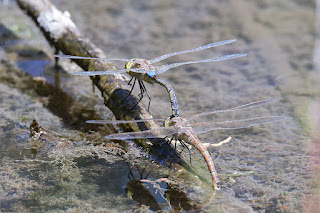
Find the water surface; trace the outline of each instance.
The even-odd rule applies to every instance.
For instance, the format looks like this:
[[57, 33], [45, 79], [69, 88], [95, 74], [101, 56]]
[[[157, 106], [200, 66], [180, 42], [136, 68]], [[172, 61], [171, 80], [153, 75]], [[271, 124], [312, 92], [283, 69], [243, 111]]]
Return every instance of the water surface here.
[[[228, 61], [206, 64], [198, 64], [176, 68], [168, 71], [160, 76], [172, 85], [178, 99], [181, 117], [235, 106], [262, 99], [277, 98], [277, 102], [240, 114], [208, 119], [245, 118], [249, 116], [284, 115], [287, 119], [280, 122], [237, 131], [217, 131], [198, 136], [204, 142], [218, 142], [229, 136], [233, 138], [231, 143], [209, 150], [214, 161], [222, 184], [222, 192], [212, 193], [202, 208], [209, 212], [213, 210], [224, 212], [250, 211], [273, 212], [277, 211], [300, 212], [310, 191], [312, 180], [308, 178], [306, 155], [310, 132], [312, 127], [307, 117], [310, 104], [314, 101], [315, 90], [312, 85], [313, 67], [313, 54], [315, 35], [315, 6], [313, 1], [259, 1], [241, 0], [217, 1], [207, 0], [199, 2], [191, 1], [147, 1], [113, 0], [79, 1], [51, 0], [59, 9], [68, 11], [79, 29], [110, 57], [129, 58], [136, 57], [150, 59], [166, 53], [192, 48], [216, 41], [237, 38], [237, 42], [210, 50], [176, 56], [160, 63], [164, 64], [190, 60], [195, 60], [235, 53], [248, 53], [247, 57]], [[88, 130], [96, 127], [83, 127], [85, 120], [108, 116], [99, 92], [93, 95], [89, 77], [69, 77], [68, 72], [80, 71], [77, 66], [64, 59], [61, 63], [61, 75], [57, 80], [52, 56], [53, 52], [39, 31], [10, 0], [8, 4], [0, 3], [1, 24], [7, 33], [2, 37], [1, 48], [7, 61], [13, 61], [18, 57], [17, 67], [24, 72], [36, 77], [30, 78], [6, 74], [8, 67], [1, 65], [1, 75], [8, 75], [9, 79], [2, 77], [0, 82], [1, 96], [1, 176], [5, 177], [2, 182], [1, 207], [4, 211], [33, 211], [37, 208], [44, 211], [110, 210], [119, 211], [141, 208], [137, 203], [148, 205], [153, 210], [170, 208], [165, 199], [149, 184], [130, 184], [141, 178], [138, 169], [131, 172], [123, 159], [101, 159], [85, 156], [76, 159], [72, 154], [58, 158], [61, 149], [55, 144], [35, 156], [31, 152], [28, 140], [28, 126], [34, 118], [46, 129], [57, 132], [73, 142], [65, 144], [66, 147], [82, 147], [83, 137]], [[158, 85], [146, 85], [152, 99], [150, 112], [154, 117], [165, 118], [171, 114], [169, 98], [164, 88]], [[134, 195], [134, 187], [149, 188], [149, 199], [137, 201]], [[163, 176], [151, 161], [147, 171], [153, 170], [149, 178], [154, 180]], [[205, 167], [197, 150], [191, 150], [193, 159], [200, 159], [193, 166]], [[45, 54], [30, 50], [33, 54], [21, 55], [21, 46], [32, 47]], [[49, 85], [36, 90], [34, 79]], [[181, 202], [185, 211], [199, 206]], [[203, 169], [200, 175], [210, 180], [209, 174]], [[200, 194], [208, 188], [196, 192], [186, 192], [187, 195]], [[119, 69], [124, 67], [123, 63], [114, 63]], [[65, 173], [60, 165], [69, 165]], [[65, 97], [61, 103], [55, 97]], [[8, 31], [16, 35], [7, 37]], [[99, 141], [104, 139], [101, 131]], [[16, 79], [24, 79], [22, 84]], [[188, 154], [183, 154], [188, 160]], [[162, 183], [162, 187], [169, 187]]]

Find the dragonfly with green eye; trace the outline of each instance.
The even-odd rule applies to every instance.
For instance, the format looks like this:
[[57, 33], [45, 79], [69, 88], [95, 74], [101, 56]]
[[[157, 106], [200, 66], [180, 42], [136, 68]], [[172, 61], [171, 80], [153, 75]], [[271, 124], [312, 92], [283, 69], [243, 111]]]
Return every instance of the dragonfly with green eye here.
[[150, 108], [151, 98], [145, 87], [144, 82], [148, 83], [153, 84], [157, 83], [166, 88], [170, 98], [171, 104], [172, 113], [172, 117], [178, 117], [179, 115], [177, 100], [173, 89], [171, 85], [167, 82], [157, 77], [158, 74], [161, 74], [172, 68], [184, 65], [201, 63], [214, 62], [232, 59], [241, 57], [247, 54], [234, 54], [226, 55], [219, 57], [200, 60], [193, 61], [189, 61], [158, 66], [151, 65], [173, 56], [181, 54], [199, 51], [222, 45], [228, 44], [236, 41], [236, 39], [226, 40], [213, 43], [202, 46], [188, 50], [180, 51], [166, 54], [159, 57], [148, 60], [136, 58], [130, 59], [108, 58], [100, 58], [88, 57], [65, 55], [53, 55], [60, 58], [81, 59], [88, 59], [105, 60], [124, 61], [128, 61], [125, 65], [125, 69], [114, 70], [98, 71], [91, 71], [77, 72], [72, 75], [83, 75], [87, 76], [119, 74], [122, 73], [127, 73], [131, 76], [131, 80], [129, 82], [130, 86], [133, 79], [133, 82], [131, 90], [129, 94], [130, 95], [134, 87], [137, 79], [139, 84], [140, 90], [139, 99], [139, 103], [142, 99], [145, 92], [149, 98], [148, 109]]
[[211, 175], [215, 189], [220, 189], [218, 176], [211, 157], [205, 146], [201, 142], [196, 135], [197, 134], [220, 129], [238, 129], [250, 127], [262, 124], [271, 123], [284, 119], [284, 116], [270, 116], [256, 117], [238, 120], [224, 121], [214, 121], [193, 123], [189, 123], [189, 121], [205, 116], [215, 114], [230, 112], [248, 109], [275, 101], [275, 99], [268, 99], [249, 103], [244, 105], [243, 105], [227, 109], [201, 113], [192, 116], [188, 118], [176, 117], [170, 117], [167, 119], [149, 119], [129, 121], [123, 121], [119, 120], [115, 121], [95, 120], [90, 120], [86, 123], [105, 124], [116, 124], [133, 123], [144, 122], [152, 120], [164, 121], [164, 127], [154, 128], [145, 131], [135, 132], [128, 132], [112, 134], [105, 136], [105, 138], [113, 140], [140, 139], [138, 138], [161, 138], [173, 135], [172, 136], [179, 141], [187, 143], [193, 146], [200, 152], [204, 159], [211, 174]]

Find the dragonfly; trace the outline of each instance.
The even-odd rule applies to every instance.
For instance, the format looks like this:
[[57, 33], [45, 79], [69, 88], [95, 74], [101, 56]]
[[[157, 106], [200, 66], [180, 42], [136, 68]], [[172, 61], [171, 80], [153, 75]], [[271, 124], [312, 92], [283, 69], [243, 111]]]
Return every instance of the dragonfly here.
[[220, 185], [217, 173], [212, 159], [206, 147], [199, 139], [196, 134], [204, 133], [209, 131], [223, 129], [237, 129], [246, 128], [262, 124], [271, 123], [284, 119], [284, 116], [266, 116], [249, 118], [237, 120], [221, 121], [213, 121], [190, 123], [193, 120], [205, 116], [215, 114], [244, 110], [276, 101], [274, 99], [263, 100], [257, 101], [231, 108], [197, 114], [187, 118], [177, 117], [170, 117], [166, 119], [146, 119], [130, 121], [118, 120], [114, 121], [98, 120], [92, 120], [86, 121], [87, 123], [104, 124], [114, 124], [133, 123], [144, 122], [152, 120], [164, 121], [164, 126], [143, 131], [135, 132], [126, 132], [107, 135], [105, 138], [112, 140], [121, 140], [145, 138], [161, 138], [171, 136], [178, 140], [191, 145], [197, 149], [201, 154], [205, 161], [212, 178], [214, 188], [218, 190], [220, 189]]
[[149, 100], [148, 107], [148, 111], [149, 111], [151, 100], [151, 98], [144, 84], [144, 82], [151, 84], [157, 83], [165, 88], [169, 94], [171, 105], [172, 113], [172, 117], [179, 117], [179, 112], [177, 100], [175, 93], [171, 85], [167, 82], [157, 77], [159, 75], [167, 71], [168, 70], [179, 66], [191, 64], [204, 63], [222, 61], [242, 57], [247, 55], [245, 54], [232, 54], [226, 55], [219, 57], [200, 60], [175, 63], [165, 65], [157, 66], [152, 65], [163, 60], [180, 54], [194, 52], [203, 50], [231, 43], [236, 41], [236, 39], [231, 39], [212, 43], [192, 49], [169, 53], [149, 60], [137, 58], [130, 59], [112, 58], [105, 58], [87, 57], [67, 55], [53, 55], [58, 58], [81, 59], [110, 60], [117, 61], [126, 61], [125, 69], [112, 70], [98, 71], [91, 71], [77, 72], [72, 74], [75, 75], [93, 76], [98, 75], [112, 75], [116, 74], [125, 73], [129, 74], [131, 78], [128, 84], [132, 86], [129, 94], [127, 97], [131, 94], [137, 80], [140, 88], [139, 101], [140, 102], [144, 96], [144, 93], [146, 93]]

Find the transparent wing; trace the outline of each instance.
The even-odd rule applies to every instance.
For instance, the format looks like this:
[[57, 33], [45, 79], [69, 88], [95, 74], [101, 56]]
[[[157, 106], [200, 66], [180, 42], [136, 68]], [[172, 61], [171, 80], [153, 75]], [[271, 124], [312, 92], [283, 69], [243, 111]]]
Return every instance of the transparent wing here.
[[177, 63], [170, 64], [156, 67], [156, 73], [159, 74], [163, 73], [168, 70], [172, 68], [184, 65], [191, 64], [200, 63], [213, 62], [227, 60], [231, 59], [236, 58], [242, 57], [248, 55], [246, 54], [234, 54], [230, 55], [226, 55], [221, 57], [207, 59], [194, 61], [190, 61]]
[[78, 75], [89, 76], [104, 75], [108, 75], [124, 73], [129, 71], [137, 73], [144, 73], [148, 72], [147, 70], [139, 68], [132, 68], [128, 69], [123, 69], [113, 70], [97, 71], [85, 71], [72, 73], [72, 75]]
[[210, 112], [206, 112], [194, 115], [186, 119], [188, 119], [189, 120], [197, 118], [208, 115], [222, 113], [228, 112], [235, 111], [243, 110], [255, 107], [265, 104], [270, 103], [276, 101], [276, 99], [264, 99], [266, 100], [262, 100], [253, 102], [246, 104], [231, 108], [222, 110], [218, 110]]
[[169, 53], [153, 59], [152, 59], [148, 61], [152, 64], [161, 61], [165, 59], [176, 55], [185, 53], [194, 52], [210, 48], [227, 44], [231, 43], [236, 41], [236, 39], [231, 39], [233, 40], [229, 40], [221, 41], [209, 44], [203, 46], [188, 50], [181, 51], [177, 52]]
[[173, 127], [162, 127], [148, 130], [144, 131], [136, 132], [127, 132], [115, 134], [112, 134], [105, 136], [106, 139], [117, 140], [133, 139], [144, 138], [161, 138], [166, 137], [166, 136], [175, 134], [179, 132], [178, 128], [176, 128], [172, 126]]
[[165, 119], [141, 119], [139, 120], [127, 120], [129, 121], [125, 120], [87, 120], [86, 123], [97, 124], [120, 124], [131, 123], [135, 123], [151, 121], [163, 121], [164, 123]]
[[55, 54], [54, 57], [61, 58], [77, 59], [88, 59], [103, 60], [107, 60], [122, 61], [130, 61], [130, 59], [126, 59], [112, 58], [104, 58], [88, 57], [79, 56], [67, 55], [63, 55]]
[[209, 131], [220, 129], [238, 129], [250, 127], [262, 124], [275, 122], [278, 121], [282, 120], [286, 117], [282, 116], [267, 116], [263, 117], [259, 117], [247, 119], [229, 121], [215, 122], [204, 122], [192, 124], [191, 125], [193, 128], [194, 132], [198, 134], [203, 133]]

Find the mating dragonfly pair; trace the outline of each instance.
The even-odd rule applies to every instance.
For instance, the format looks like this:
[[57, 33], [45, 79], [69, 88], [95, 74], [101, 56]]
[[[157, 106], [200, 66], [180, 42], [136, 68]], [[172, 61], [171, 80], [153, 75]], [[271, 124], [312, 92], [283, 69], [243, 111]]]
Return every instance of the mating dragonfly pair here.
[[153, 66], [154, 63], [159, 62], [163, 60], [180, 54], [194, 52], [203, 50], [231, 43], [236, 41], [236, 39], [221, 41], [209, 44], [199, 47], [188, 50], [180, 51], [166, 54], [159, 57], [148, 60], [136, 58], [131, 59], [109, 58], [101, 58], [87, 57], [64, 55], [53, 55], [60, 58], [81, 59], [90, 59], [103, 60], [124, 61], [128, 61], [125, 65], [125, 69], [112, 70], [100, 71], [91, 71], [77, 72], [72, 75], [83, 75], [87, 76], [104, 75], [110, 75], [123, 73], [127, 73], [132, 77], [128, 84], [130, 85], [133, 79], [132, 87], [130, 93], [132, 92], [137, 80], [140, 88], [139, 101], [141, 101], [145, 92], [149, 98], [148, 111], [150, 107], [151, 98], [145, 87], [144, 82], [151, 84], [157, 83], [166, 88], [170, 98], [173, 117], [178, 117], [179, 115], [177, 100], [173, 89], [171, 85], [167, 82], [157, 77], [157, 74], [161, 74], [172, 68], [184, 65], [200, 63], [204, 63], [221, 61], [246, 56], [246, 54], [235, 54], [225, 55], [220, 57], [212, 58], [201, 60], [193, 61], [189, 61], [158, 66]]
[[[272, 116], [258, 117], [246, 119], [220, 122], [203, 122], [190, 124], [188, 121], [207, 115], [242, 110], [254, 107], [274, 101], [274, 99], [263, 100], [228, 109], [202, 113], [186, 118], [179, 117], [177, 100], [173, 89], [170, 84], [163, 80], [158, 78], [156, 74], [161, 74], [172, 68], [189, 64], [213, 62], [228, 60], [234, 58], [239, 58], [247, 54], [235, 54], [225, 55], [220, 57], [194, 61], [189, 61], [159, 66], [153, 66], [152, 64], [179, 54], [194, 52], [234, 42], [237, 40], [233, 39], [213, 43], [192, 49], [166, 54], [150, 60], [140, 59], [99, 58], [63, 55], [56, 55], [54, 57], [76, 59], [87, 59], [108, 60], [127, 61], [124, 69], [100, 71], [87, 71], [74, 73], [74, 75], [84, 75], [88, 76], [127, 73], [132, 77], [129, 83], [133, 82], [130, 94], [133, 90], [137, 80], [140, 87], [139, 101], [143, 98], [143, 94], [147, 93], [149, 100], [148, 108], [149, 110], [151, 98], [144, 85], [144, 81], [151, 84], [157, 83], [165, 87], [169, 95], [171, 103], [172, 113], [171, 117], [163, 120], [165, 124], [164, 127], [157, 128], [139, 132], [132, 132], [113, 134], [106, 136], [107, 139], [117, 139], [122, 140], [126, 139], [149, 138], [153, 138], [166, 137], [172, 135], [176, 139], [187, 143], [198, 149], [205, 160], [212, 177], [215, 189], [219, 189], [219, 180], [211, 157], [206, 148], [197, 137], [196, 134], [219, 129], [236, 129], [249, 127], [261, 124], [275, 122], [284, 118], [281, 116]], [[132, 123], [149, 121], [148, 120], [122, 121], [114, 121], [92, 120], [86, 122], [100, 124], [111, 123], [115, 124], [122, 123]], [[160, 119], [150, 119], [153, 120], [162, 120]]]

